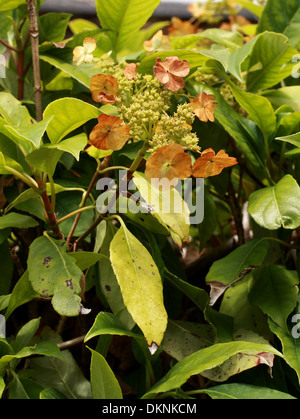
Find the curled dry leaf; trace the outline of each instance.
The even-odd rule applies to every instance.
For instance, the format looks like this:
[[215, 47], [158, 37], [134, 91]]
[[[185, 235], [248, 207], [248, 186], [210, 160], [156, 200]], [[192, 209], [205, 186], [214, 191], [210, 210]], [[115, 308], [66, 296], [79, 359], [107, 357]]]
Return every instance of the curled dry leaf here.
[[[183, 147], [176, 143], [171, 143], [162, 147], [155, 153], [149, 157], [146, 163], [145, 175], [147, 180], [151, 181], [151, 179], [157, 178], [161, 179], [166, 178], [171, 181], [171, 180], [184, 179], [189, 178], [192, 172], [191, 165], [191, 157], [185, 152]], [[175, 186], [177, 182], [173, 185]]]
[[92, 94], [93, 100], [96, 102], [101, 102], [105, 104], [112, 104], [116, 102], [117, 98], [117, 93], [119, 88], [119, 84], [116, 78], [110, 75], [98, 74], [91, 77], [90, 81], [91, 81], [90, 89]]
[[171, 44], [170, 39], [168, 35], [164, 35], [162, 30], [160, 30], [149, 40], [144, 42], [144, 49], [149, 52], [154, 51], [161, 49], [166, 50], [170, 50], [171, 48]]
[[209, 148], [209, 149], [203, 151], [201, 156], [196, 161], [193, 166], [193, 176], [199, 178], [205, 178], [217, 175], [221, 173], [224, 168], [232, 166], [238, 164], [237, 159], [233, 157], [229, 157], [229, 156], [224, 150], [220, 150], [216, 155], [213, 149]]
[[78, 46], [74, 48], [73, 53], [73, 62], [76, 62], [76, 65], [80, 65], [83, 62], [89, 63], [93, 61], [94, 58], [92, 53], [96, 48], [97, 47], [95, 38], [91, 37], [86, 37], [83, 42], [83, 46]]
[[206, 94], [204, 91], [202, 94], [197, 95], [196, 99], [190, 101], [190, 105], [192, 109], [195, 114], [200, 120], [204, 122], [208, 122], [209, 121], [214, 122], [214, 109], [219, 105], [213, 101], [216, 99], [215, 96]]
[[134, 79], [137, 73], [137, 64], [135, 63], [131, 63], [127, 65], [124, 70], [124, 74], [127, 79], [130, 80]]
[[123, 121], [120, 117], [103, 114], [98, 117], [98, 123], [93, 129], [90, 134], [90, 143], [95, 147], [102, 150], [120, 150], [128, 140], [130, 136], [130, 127], [127, 125], [122, 125]]
[[159, 82], [161, 82], [168, 90], [175, 91], [182, 89], [185, 85], [183, 78], [187, 76], [190, 71], [190, 67], [189, 63], [185, 60], [180, 61], [177, 56], [172, 56], [166, 58], [163, 63], [160, 58], [156, 58], [156, 64], [154, 67], [154, 73]]

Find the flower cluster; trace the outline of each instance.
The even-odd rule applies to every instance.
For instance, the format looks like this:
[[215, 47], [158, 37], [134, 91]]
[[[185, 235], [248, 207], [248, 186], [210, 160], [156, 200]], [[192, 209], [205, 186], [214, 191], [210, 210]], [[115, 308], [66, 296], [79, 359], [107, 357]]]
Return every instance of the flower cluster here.
[[149, 142], [150, 148], [151, 146], [150, 152], [154, 152], [164, 145], [171, 143], [175, 143], [179, 144], [183, 147], [193, 151], [199, 151], [200, 149], [198, 144], [199, 140], [196, 134], [191, 132], [192, 130], [192, 123], [194, 122], [195, 116], [191, 108], [189, 103], [184, 103], [186, 104], [179, 105], [176, 112], [171, 116], [165, 113], [161, 118], [153, 136]]
[[[151, 154], [147, 161], [145, 173], [147, 177], [186, 178], [190, 176], [201, 177], [213, 176], [221, 172], [223, 168], [237, 164], [236, 159], [230, 157], [222, 150], [216, 155], [212, 149], [205, 150], [192, 167], [190, 155], [186, 151], [191, 150], [200, 154], [199, 140], [196, 134], [192, 132], [192, 126], [196, 117], [205, 122], [214, 121], [214, 111], [218, 104], [215, 101], [215, 96], [202, 93], [182, 104], [178, 104], [176, 111], [170, 114], [171, 100], [172, 96], [178, 92], [178, 97], [182, 96], [181, 90], [185, 85], [184, 77], [190, 73], [190, 64], [184, 60], [180, 61], [177, 56], [170, 56], [163, 61], [157, 57], [156, 64], [153, 69], [154, 75], [137, 73], [137, 64], [123, 62], [116, 64], [107, 56], [97, 60], [101, 73], [97, 74], [91, 78], [90, 90], [94, 101], [104, 104], [114, 104], [122, 117], [102, 114], [98, 117], [98, 123], [92, 130], [89, 137], [91, 145], [101, 150], [120, 150], [129, 139], [136, 141], [144, 140], [147, 144], [148, 150]], [[95, 46], [91, 39], [85, 39], [83, 46], [74, 50], [74, 62], [90, 62], [92, 59], [90, 55]]]

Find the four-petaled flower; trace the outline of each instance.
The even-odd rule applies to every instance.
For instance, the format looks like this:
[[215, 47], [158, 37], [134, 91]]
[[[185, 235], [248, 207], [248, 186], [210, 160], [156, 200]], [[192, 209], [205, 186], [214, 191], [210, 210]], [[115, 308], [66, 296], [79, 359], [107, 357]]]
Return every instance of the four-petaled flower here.
[[192, 109], [195, 114], [200, 120], [204, 122], [208, 122], [209, 121], [214, 122], [214, 109], [219, 105], [213, 101], [216, 99], [215, 96], [206, 94], [204, 91], [202, 94], [198, 94], [196, 98], [196, 99], [190, 101], [190, 105]]
[[89, 63], [93, 61], [94, 57], [92, 53], [96, 48], [97, 47], [96, 42], [96, 40], [92, 37], [86, 37], [83, 42], [83, 46], [78, 46], [74, 48], [73, 53], [73, 61], [77, 63], [76, 64], [78, 67], [82, 62]]
[[137, 73], [137, 64], [135, 63], [130, 63], [125, 67], [124, 72], [125, 77], [129, 80], [131, 80], [135, 78]]
[[160, 58], [156, 58], [156, 64], [154, 67], [154, 73], [159, 82], [161, 82], [168, 90], [173, 91], [177, 91], [183, 88], [185, 84], [183, 77], [185, 77], [189, 74], [190, 70], [190, 65], [186, 60], [180, 61], [177, 56], [172, 56], [166, 58], [163, 63]]
[[199, 178], [205, 178], [217, 175], [221, 173], [224, 168], [232, 166], [238, 164], [237, 159], [233, 157], [229, 157], [229, 156], [224, 150], [220, 150], [216, 155], [213, 149], [210, 148], [205, 150], [201, 153], [201, 157], [197, 159], [193, 166], [193, 176]]
[[93, 100], [97, 102], [101, 102], [105, 104], [114, 104], [117, 99], [117, 93], [119, 88], [119, 84], [116, 78], [110, 75], [98, 74], [91, 77], [90, 81], [91, 81], [90, 89], [92, 94]]
[[192, 173], [191, 162], [191, 158], [189, 154], [185, 153], [184, 148], [180, 145], [176, 143], [171, 143], [162, 147], [155, 153], [149, 157], [146, 163], [145, 175], [148, 180], [155, 178], [161, 179], [166, 178], [170, 180], [177, 179], [185, 179], [189, 177]]
[[120, 117], [101, 114], [98, 118], [98, 123], [93, 129], [90, 134], [90, 143], [95, 147], [102, 150], [120, 150], [125, 144], [130, 137], [130, 127], [127, 125], [122, 125], [123, 121]]

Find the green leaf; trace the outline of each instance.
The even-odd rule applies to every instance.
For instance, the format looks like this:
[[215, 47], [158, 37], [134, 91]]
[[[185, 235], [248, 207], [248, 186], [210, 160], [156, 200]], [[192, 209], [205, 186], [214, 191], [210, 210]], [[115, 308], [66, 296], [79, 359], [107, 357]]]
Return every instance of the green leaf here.
[[40, 322], [41, 318], [37, 318], [31, 320], [22, 327], [17, 334], [15, 340], [12, 344], [13, 349], [16, 353], [29, 344], [37, 331], [40, 325]]
[[231, 357], [239, 353], [256, 354], [262, 352], [270, 353], [282, 357], [282, 354], [269, 344], [261, 344], [249, 342], [238, 342], [219, 343], [200, 350], [188, 356], [174, 366], [163, 378], [141, 398], [152, 398], [157, 394], [167, 392], [171, 390], [180, 388], [192, 375], [200, 374], [204, 371], [218, 366]]
[[83, 271], [87, 269], [103, 259], [107, 260], [107, 257], [101, 254], [92, 252], [80, 251], [82, 252], [73, 252], [68, 254], [73, 257], [76, 261], [76, 263], [80, 270]]
[[246, 92], [240, 89], [228, 78], [227, 80], [230, 85], [233, 94], [238, 102], [247, 112], [250, 119], [259, 127], [263, 134], [265, 138], [269, 138], [274, 132], [276, 128], [276, 118], [275, 113], [271, 104], [269, 100], [264, 97], [259, 95]]
[[300, 132], [292, 135], [281, 137], [277, 137], [276, 140], [277, 140], [290, 143], [290, 144], [294, 145], [299, 148], [300, 148]]
[[73, 33], [73, 34], [77, 34], [83, 32], [83, 31], [94, 30], [99, 30], [99, 26], [92, 22], [86, 19], [78, 18], [76, 19], [72, 19], [69, 23], [69, 27]]
[[262, 6], [255, 4], [248, 0], [235, 0], [235, 3], [242, 6], [260, 18], [262, 14], [264, 9], [263, 6]]
[[11, 213], [0, 217], [0, 229], [11, 228], [27, 228], [36, 227], [39, 223], [31, 217], [29, 216], [15, 213]]
[[294, 178], [290, 175], [286, 175], [274, 186], [261, 189], [251, 194], [249, 200], [248, 211], [255, 221], [259, 225], [270, 230], [275, 230], [281, 227], [288, 229], [294, 229], [299, 227], [300, 223], [300, 215], [299, 211], [300, 205], [300, 187]]
[[43, 341], [32, 347], [23, 347], [20, 351], [15, 354], [8, 355], [4, 355], [0, 360], [0, 376], [3, 376], [6, 368], [11, 361], [15, 359], [21, 359], [26, 358], [33, 355], [44, 355], [48, 357], [50, 356], [52, 357], [61, 358], [61, 354], [59, 349], [57, 345], [53, 342], [49, 341]]
[[284, 34], [290, 38], [290, 42], [292, 46], [297, 47], [300, 41], [299, 29], [300, 19], [300, 8], [298, 0], [269, 0], [266, 6], [262, 15], [257, 29], [257, 34], [268, 30]]
[[167, 324], [167, 314], [164, 307], [163, 300], [163, 291], [161, 279], [159, 271], [152, 257], [148, 251], [126, 227], [122, 225], [112, 240], [110, 247], [110, 259], [117, 279], [120, 286], [125, 306], [134, 320], [143, 332], [149, 347], [159, 346], [162, 340]]
[[40, 43], [47, 41], [60, 42], [64, 40], [66, 31], [68, 26], [68, 23], [72, 15], [67, 13], [47, 13], [40, 17], [39, 33], [40, 39]]
[[142, 336], [127, 329], [121, 321], [117, 316], [111, 313], [105, 312], [100, 312], [97, 316], [91, 328], [88, 332], [85, 337], [85, 342], [86, 342], [94, 337], [102, 335], [116, 335], [134, 337], [132, 338], [141, 339]]
[[96, 8], [98, 17], [101, 23], [102, 28], [108, 31], [113, 41], [114, 49], [116, 53], [120, 52], [125, 46], [130, 37], [142, 27], [148, 20], [151, 16], [154, 10], [159, 4], [161, 0], [112, 0], [108, 2], [104, 2], [100, 0], [96, 0]]
[[39, 170], [53, 175], [55, 171], [58, 162], [64, 152], [69, 153], [75, 157], [77, 161], [79, 161], [80, 155], [87, 143], [87, 137], [85, 133], [82, 133], [70, 138], [61, 141], [57, 144], [45, 144], [37, 150], [35, 150], [26, 156], [26, 161], [31, 165]]
[[47, 128], [47, 133], [52, 143], [59, 143], [66, 135], [87, 122], [92, 119], [96, 119], [101, 114], [101, 110], [100, 110], [94, 106], [75, 98], [62, 98], [50, 103], [44, 111], [44, 118], [53, 117]]
[[270, 32], [265, 32], [258, 36], [250, 56], [249, 65], [249, 69], [253, 68], [259, 64], [261, 65], [258, 70], [249, 72], [247, 78], [247, 85], [248, 91], [257, 91], [264, 90], [276, 85], [286, 78], [290, 76], [295, 65], [292, 61], [293, 56], [297, 55], [297, 50], [289, 46], [287, 37], [281, 34]]
[[[30, 359], [30, 369], [33, 369], [33, 375], [35, 380], [45, 388], [50, 388], [54, 389], [68, 399], [91, 399], [92, 395], [90, 382], [85, 378], [79, 366], [69, 350], [62, 350], [60, 358], [48, 357], [37, 357]], [[57, 344], [62, 343], [62, 338], [47, 328], [45, 328], [42, 333], [42, 338], [57, 346]]]
[[46, 388], [40, 392], [40, 399], [66, 399], [66, 397], [61, 393], [54, 388]]
[[291, 313], [296, 306], [298, 295], [298, 287], [296, 286], [299, 282], [297, 271], [289, 271], [284, 266], [276, 265], [263, 265], [253, 273], [254, 281], [249, 296], [250, 301], [252, 304], [257, 306], [275, 322], [282, 329], [288, 332], [286, 323], [288, 315]]
[[262, 178], [266, 177], [265, 168], [265, 161], [264, 163], [265, 154], [262, 149], [262, 145], [256, 132], [252, 133], [249, 126], [249, 122], [244, 119], [236, 112], [232, 108], [224, 99], [217, 89], [210, 89], [211, 93], [216, 96], [216, 100], [219, 106], [215, 110], [215, 115], [216, 119], [223, 127], [233, 138], [237, 147], [244, 155], [248, 165], [250, 165], [255, 173], [259, 173]]
[[265, 238], [260, 239], [254, 239], [232, 251], [229, 255], [213, 263], [206, 277], [206, 283], [211, 286], [210, 299], [210, 304], [213, 305], [216, 301], [225, 291], [228, 288], [238, 280], [239, 280], [241, 275], [244, 270], [262, 264], [267, 255], [269, 248], [268, 243]]
[[210, 29], [207, 29], [202, 32], [195, 34], [176, 37], [171, 38], [171, 44], [173, 48], [183, 49], [191, 46], [192, 45], [197, 43], [200, 39], [205, 38], [209, 39], [215, 43], [226, 47], [235, 50], [243, 45], [243, 37], [240, 33], [236, 32], [232, 32], [219, 29], [214, 28]]
[[2, 92], [0, 94], [0, 113], [4, 119], [0, 118], [0, 131], [10, 138], [18, 145], [20, 145], [26, 152], [30, 152], [33, 146], [34, 148], [38, 148], [45, 131], [51, 119], [51, 117], [37, 123], [36, 123], [25, 106], [13, 96], [10, 93]]
[[165, 270], [165, 278], [175, 287], [185, 294], [200, 310], [204, 312], [208, 303], [208, 295], [203, 289], [196, 287], [185, 281], [180, 278], [166, 269]]
[[70, 76], [87, 88], [91, 87], [90, 86], [90, 78], [93, 74], [89, 75], [84, 69], [79, 66], [77, 66], [66, 61], [61, 58], [55, 57], [48, 55], [47, 56], [45, 52], [40, 55], [40, 59], [45, 62], [57, 68]]
[[249, 399], [253, 400], [260, 399], [266, 400], [289, 399], [295, 399], [294, 397], [286, 393], [281, 392], [277, 390], [265, 387], [251, 385], [249, 384], [236, 383], [227, 384], [219, 385], [205, 389], [198, 392], [200, 393], [204, 393], [209, 395], [213, 399], [226, 399], [230, 400], [235, 399]]
[[67, 254], [68, 247], [66, 243], [60, 240], [57, 240], [45, 235], [35, 240], [31, 245], [29, 250], [28, 265], [29, 279], [32, 284], [34, 290], [44, 297], [48, 297], [53, 296], [52, 303], [55, 310], [61, 315], [74, 316], [78, 315], [80, 311], [80, 304], [81, 298], [77, 295], [81, 293], [80, 280], [82, 276], [82, 271], [77, 267], [75, 259]]
[[[280, 340], [282, 345], [282, 350], [284, 357], [284, 359], [289, 366], [294, 369], [297, 375], [300, 384], [300, 355], [299, 357], [300, 349], [300, 341], [298, 332], [299, 330], [299, 323], [295, 325], [294, 323], [290, 322], [288, 323], [287, 327], [282, 328], [275, 322], [269, 318], [268, 323], [271, 330]], [[293, 338], [292, 332], [295, 326], [297, 334]]]
[[7, 1], [1, 1], [0, 5], [0, 9], [1, 13], [3, 11], [10, 10], [14, 9], [23, 4], [26, 4], [26, 0], [9, 0]]
[[300, 111], [300, 86], [289, 86], [281, 88], [275, 90], [271, 90], [263, 92], [263, 95], [268, 98], [273, 105], [277, 107], [279, 107], [283, 105], [287, 105], [293, 108], [295, 112]]
[[39, 295], [33, 288], [29, 279], [28, 271], [26, 271], [18, 281], [14, 287], [9, 299], [9, 302], [7, 310], [5, 314], [6, 320], [10, 316], [13, 311], [20, 306], [38, 297]]
[[99, 353], [91, 349], [90, 350], [92, 354], [90, 369], [91, 371], [91, 382], [93, 397], [93, 399], [123, 399], [122, 392], [119, 384], [112, 370], [103, 356]]
[[161, 191], [156, 187], [146, 180], [144, 174], [137, 172], [134, 173], [133, 181], [142, 197], [151, 208], [151, 212], [156, 219], [165, 227], [170, 230], [172, 236], [175, 242], [180, 245], [182, 239], [185, 243], [189, 241], [189, 217], [190, 213], [187, 205], [176, 188], [168, 190], [165, 189]]

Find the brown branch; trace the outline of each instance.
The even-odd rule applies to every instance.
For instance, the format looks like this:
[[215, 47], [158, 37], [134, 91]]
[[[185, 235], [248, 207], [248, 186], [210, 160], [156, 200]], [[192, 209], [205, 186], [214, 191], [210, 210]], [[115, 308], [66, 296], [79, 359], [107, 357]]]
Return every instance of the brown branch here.
[[7, 49], [17, 52], [19, 52], [19, 49], [12, 46], [2, 39], [0, 37], [0, 43], [4, 45]]
[[32, 56], [34, 79], [34, 91], [36, 106], [36, 120], [41, 122], [42, 118], [42, 93], [40, 72], [39, 49], [39, 32], [37, 20], [37, 14], [36, 9], [35, 0], [27, 0], [27, 4], [30, 26], [29, 25], [30, 31], [32, 51]]
[[49, 224], [50, 227], [55, 234], [57, 238], [62, 240], [65, 238], [64, 237], [57, 223], [56, 215], [54, 213], [52, 209], [52, 206], [46, 191], [44, 191], [41, 197], [43, 201]]

